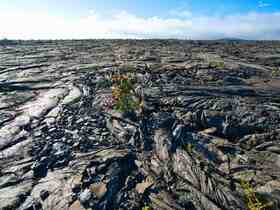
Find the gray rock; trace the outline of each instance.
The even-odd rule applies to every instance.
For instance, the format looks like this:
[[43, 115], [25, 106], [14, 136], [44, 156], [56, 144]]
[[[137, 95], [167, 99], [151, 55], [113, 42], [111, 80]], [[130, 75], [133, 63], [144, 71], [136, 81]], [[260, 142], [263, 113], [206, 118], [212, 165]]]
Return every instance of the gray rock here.
[[15, 184], [19, 181], [19, 177], [16, 176], [16, 174], [7, 174], [0, 177], [0, 188], [2, 188]]
[[19, 184], [3, 188], [0, 189], [0, 209], [14, 209], [18, 207], [26, 198], [29, 194], [32, 188], [32, 181], [24, 181], [26, 182], [22, 182]]
[[86, 189], [80, 194], [79, 199], [81, 203], [81, 204], [86, 205], [88, 204], [93, 195], [91, 191], [89, 190], [91, 189]]
[[[144, 205], [154, 209], [212, 209], [223, 210], [248, 209], [244, 201], [244, 192], [238, 180], [243, 179], [251, 182], [254, 190], [265, 200], [274, 202], [271, 209], [279, 209], [279, 198], [280, 160], [279, 156], [280, 134], [280, 84], [277, 76], [280, 42], [237, 42], [165, 40], [51, 40], [49, 41], [13, 41], [13, 45], [0, 46], [0, 201], [0, 209], [17, 209], [72, 210], [88, 208], [101, 210], [122, 209], [141, 209]], [[113, 107], [104, 106], [110, 103], [112, 82], [109, 76], [129, 72], [136, 84], [134, 88], [135, 96], [144, 100], [142, 108], [132, 113], [114, 113]], [[144, 187], [139, 192], [139, 185]]]
[[31, 196], [29, 196], [20, 207], [19, 210], [42, 210], [42, 207], [39, 201], [34, 200]]
[[226, 76], [225, 78], [224, 76], [223, 83], [225, 85], [244, 85], [246, 84], [244, 80], [242, 78], [230, 76]]

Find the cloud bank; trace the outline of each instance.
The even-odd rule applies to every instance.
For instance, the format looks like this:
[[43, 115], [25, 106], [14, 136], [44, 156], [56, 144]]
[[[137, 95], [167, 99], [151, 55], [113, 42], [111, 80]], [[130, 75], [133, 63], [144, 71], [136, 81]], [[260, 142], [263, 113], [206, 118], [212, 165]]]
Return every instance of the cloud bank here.
[[121, 11], [108, 15], [101, 14], [91, 11], [88, 16], [76, 18], [68, 18], [39, 13], [0, 13], [0, 38], [19, 39], [77, 39], [100, 38], [131, 38], [135, 39], [152, 38], [170, 38], [193, 39], [214, 39], [228, 37], [233, 37], [247, 39], [253, 39], [270, 40], [268, 39], [280, 40], [280, 12], [274, 13], [251, 13], [234, 15], [220, 16], [196, 16], [188, 11], [171, 11], [170, 16], [166, 18], [158, 17], [143, 17], [132, 14], [125, 11]]

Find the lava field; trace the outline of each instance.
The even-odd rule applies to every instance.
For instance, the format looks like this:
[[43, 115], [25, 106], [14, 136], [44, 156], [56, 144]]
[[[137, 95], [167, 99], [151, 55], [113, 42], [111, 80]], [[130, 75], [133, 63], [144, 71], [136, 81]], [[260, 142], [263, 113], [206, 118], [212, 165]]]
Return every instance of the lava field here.
[[[171, 40], [54, 40], [52, 41], [15, 41], [7, 43], [0, 43], [0, 210], [199, 210], [280, 210], [280, 42], [274, 41], [193, 41]], [[106, 106], [106, 101], [112, 94], [109, 74], [133, 75], [135, 92], [142, 100], [141, 111], [120, 112]]]

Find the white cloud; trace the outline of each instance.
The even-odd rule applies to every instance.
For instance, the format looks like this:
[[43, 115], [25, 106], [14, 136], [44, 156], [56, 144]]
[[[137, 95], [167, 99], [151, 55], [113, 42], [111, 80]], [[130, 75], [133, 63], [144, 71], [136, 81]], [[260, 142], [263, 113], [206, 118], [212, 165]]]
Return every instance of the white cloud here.
[[262, 2], [264, 1], [259, 1], [258, 4], [259, 9], [260, 8], [267, 7], [271, 6], [271, 4], [267, 3]]
[[13, 39], [69, 39], [74, 38], [78, 39], [89, 38], [180, 38], [203, 39], [212, 39], [226, 37], [235, 37], [249, 39], [280, 39], [280, 13], [251, 13], [240, 15], [229, 15], [221, 17], [196, 16], [187, 14], [184, 16], [165, 18], [157, 17], [142, 17], [131, 14], [125, 11], [120, 11], [110, 15], [102, 15], [91, 10], [88, 16], [72, 19], [67, 19], [63, 17], [51, 16], [50, 14], [34, 13], [0, 13], [0, 38], [5, 37]]

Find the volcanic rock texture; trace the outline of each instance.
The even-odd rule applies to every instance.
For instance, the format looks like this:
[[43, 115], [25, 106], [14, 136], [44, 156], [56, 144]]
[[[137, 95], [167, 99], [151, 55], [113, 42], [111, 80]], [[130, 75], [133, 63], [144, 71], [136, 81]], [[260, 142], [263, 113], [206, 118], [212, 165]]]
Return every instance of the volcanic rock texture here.
[[[120, 209], [125, 210], [149, 209], [160, 210], [245, 210], [251, 208], [243, 183], [248, 183], [254, 192], [248, 195], [255, 196], [262, 205], [270, 204], [265, 208], [254, 209], [280, 209], [280, 48], [280, 42], [233, 42], [161, 40], [136, 41], [132, 40], [74, 40], [72, 41], [16, 41], [8, 43], [0, 43], [0, 209], [33, 210], [80, 210], [85, 209], [108, 210]], [[104, 101], [112, 94], [107, 76], [116, 72], [133, 74], [137, 81], [135, 89], [144, 100], [142, 113], [121, 113], [108, 109], [104, 109]]]

